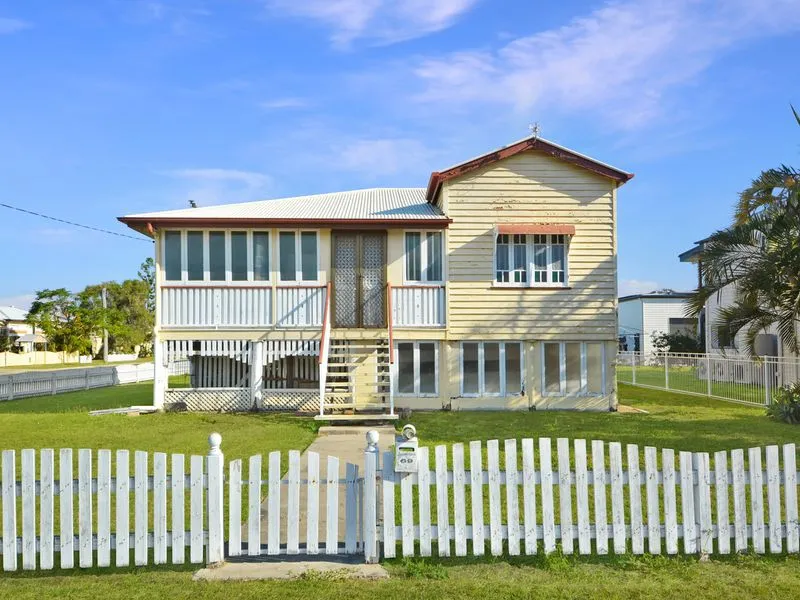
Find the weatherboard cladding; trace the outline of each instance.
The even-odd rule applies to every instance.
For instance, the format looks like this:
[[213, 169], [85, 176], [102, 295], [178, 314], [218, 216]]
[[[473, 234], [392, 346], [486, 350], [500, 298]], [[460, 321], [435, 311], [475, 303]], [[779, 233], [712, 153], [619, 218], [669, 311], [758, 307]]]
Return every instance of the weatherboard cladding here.
[[302, 196], [252, 202], [146, 213], [131, 215], [127, 218], [162, 220], [183, 219], [209, 220], [213, 219], [275, 220], [307, 219], [317, 221], [340, 220], [373, 220], [377, 221], [443, 219], [445, 214], [437, 207], [426, 202], [425, 188], [374, 188], [369, 189]]

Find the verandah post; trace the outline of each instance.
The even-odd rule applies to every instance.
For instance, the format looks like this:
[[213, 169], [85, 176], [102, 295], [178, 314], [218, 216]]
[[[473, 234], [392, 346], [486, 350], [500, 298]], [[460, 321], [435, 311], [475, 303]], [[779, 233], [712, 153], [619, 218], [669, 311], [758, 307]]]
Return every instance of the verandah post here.
[[379, 436], [378, 432], [374, 430], [369, 430], [366, 435], [367, 446], [365, 450], [365, 463], [362, 510], [362, 518], [364, 537], [364, 544], [365, 562], [369, 564], [378, 563], [380, 556], [378, 538], [377, 482], [378, 472], [378, 462], [379, 450], [378, 446]]
[[212, 433], [208, 439], [210, 448], [207, 458], [207, 504], [208, 542], [206, 556], [206, 564], [214, 564], [224, 562], [224, 521], [223, 512], [224, 490], [224, 457], [220, 447], [221, 446], [222, 436], [218, 433]]

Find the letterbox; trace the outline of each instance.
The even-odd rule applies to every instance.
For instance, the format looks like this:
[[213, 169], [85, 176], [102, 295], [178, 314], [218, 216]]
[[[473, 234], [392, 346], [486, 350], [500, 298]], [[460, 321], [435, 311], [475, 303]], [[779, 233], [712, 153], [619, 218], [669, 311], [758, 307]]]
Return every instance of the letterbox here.
[[402, 435], [396, 437], [395, 448], [395, 471], [401, 473], [410, 473], [417, 472], [418, 468], [417, 452], [418, 448], [418, 440], [416, 436], [416, 431], [413, 425], [406, 425], [403, 429]]

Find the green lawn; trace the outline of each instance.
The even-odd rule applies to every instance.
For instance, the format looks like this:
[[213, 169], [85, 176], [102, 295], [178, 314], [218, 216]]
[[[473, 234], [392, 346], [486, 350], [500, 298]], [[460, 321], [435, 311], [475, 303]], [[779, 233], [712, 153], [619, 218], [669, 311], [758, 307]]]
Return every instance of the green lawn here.
[[422, 444], [429, 446], [479, 440], [533, 437], [559, 437], [595, 439], [671, 448], [678, 450], [709, 452], [762, 445], [800, 442], [800, 428], [766, 419], [763, 409], [723, 401], [620, 384], [619, 389], [620, 403], [644, 410], [648, 413], [609, 413], [554, 411], [509, 413], [501, 412], [414, 412], [409, 420], [415, 425]]
[[[554, 557], [494, 558], [471, 560], [388, 562], [391, 580], [374, 582], [339, 581], [334, 577], [311, 577], [291, 582], [197, 583], [191, 580], [192, 567], [133, 569], [122, 571], [94, 569], [88, 573], [16, 573], [0, 575], [0, 597], [21, 599], [59, 597], [81, 600], [160, 597], [201, 599], [254, 598], [308, 599], [325, 598], [516, 598], [689, 598], [787, 598], [800, 596], [799, 557], [732, 557], [701, 563], [694, 557]], [[547, 412], [515, 413], [414, 413], [411, 418], [424, 445], [482, 440], [544, 436], [595, 439], [689, 450], [713, 450], [800, 441], [800, 427], [769, 421], [760, 409], [701, 398], [623, 385], [619, 386], [622, 403], [646, 410], [647, 414]], [[118, 416], [88, 417], [89, 409], [149, 403], [151, 383], [0, 403], [0, 431], [4, 448], [44, 447], [137, 448], [170, 452], [205, 453], [208, 432], [221, 431], [226, 460], [269, 451], [305, 447], [314, 436], [314, 421], [287, 416], [172, 413], [134, 417]]]
[[167, 413], [137, 416], [115, 415], [89, 416], [88, 411], [97, 409], [152, 404], [152, 383], [142, 383], [48, 396], [29, 398], [0, 403], [0, 444], [3, 449], [44, 448], [136, 449], [154, 452], [204, 454], [208, 452], [207, 436], [217, 430], [223, 437], [222, 449], [227, 460], [246, 457], [275, 450], [304, 449], [314, 439], [317, 426], [313, 420], [291, 416], [249, 413], [237, 414], [195, 413]]

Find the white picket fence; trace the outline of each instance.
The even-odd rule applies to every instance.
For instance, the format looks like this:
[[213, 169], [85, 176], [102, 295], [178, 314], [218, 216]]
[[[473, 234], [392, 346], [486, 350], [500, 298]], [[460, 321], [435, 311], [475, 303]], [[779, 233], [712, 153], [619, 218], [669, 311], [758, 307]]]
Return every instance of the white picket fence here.
[[[483, 556], [488, 541], [490, 555], [536, 554], [541, 544], [545, 553], [553, 552], [559, 543], [564, 554], [583, 553], [677, 554], [681, 540], [683, 553], [726, 554], [753, 549], [757, 554], [766, 552], [765, 539], [769, 541], [769, 553], [800, 551], [795, 444], [766, 446], [766, 470], [762, 470], [762, 448], [713, 453], [695, 453], [645, 447], [642, 471], [638, 445], [626, 445], [624, 462], [622, 443], [593, 441], [588, 455], [587, 440], [559, 438], [556, 443], [556, 465], [554, 469], [551, 439], [539, 438], [536, 452], [534, 439], [521, 439], [521, 471], [518, 465], [518, 440], [504, 441], [504, 466], [501, 470], [499, 441], [490, 439], [485, 445], [488, 470], [484, 470], [483, 443], [476, 441], [469, 444], [469, 470], [465, 470], [465, 445], [455, 443], [449, 450], [453, 468], [448, 467], [448, 446], [436, 446], [434, 471], [430, 470], [428, 448], [420, 448], [418, 473], [394, 473], [392, 453], [385, 454], [382, 487], [382, 540], [385, 557], [393, 557], [400, 540], [402, 556], [430, 556], [435, 541], [438, 556]], [[395, 513], [396, 487], [400, 487], [401, 513], [398, 524]], [[471, 505], [470, 515], [466, 513], [467, 486]], [[413, 506], [415, 494], [419, 505], [417, 516]], [[432, 516], [432, 486], [436, 509]]]
[[286, 473], [279, 451], [267, 455], [268, 478], [263, 480], [261, 454], [224, 464], [218, 434], [212, 434], [209, 456], [190, 456], [188, 474], [183, 454], [134, 452], [132, 477], [129, 451], [118, 450], [112, 472], [112, 451], [77, 450], [78, 479], [74, 479], [73, 449], [59, 450], [57, 471], [53, 449], [36, 450], [21, 451], [21, 480], [17, 481], [17, 454], [12, 449], [2, 452], [2, 557], [4, 570], [31, 569], [110, 567], [134, 564], [218, 563], [228, 558], [306, 554], [362, 554], [368, 563], [397, 556], [491, 556], [551, 553], [559, 547], [564, 554], [652, 554], [757, 552], [800, 552], [795, 444], [708, 453], [644, 447], [642, 468], [639, 445], [558, 438], [554, 451], [550, 438], [479, 442], [435, 447], [431, 470], [429, 448], [419, 448], [417, 473], [395, 473], [393, 452], [379, 453], [376, 444], [365, 448], [363, 477], [355, 464], [341, 465], [337, 457], [326, 457], [324, 475], [320, 455], [290, 450]]
[[56, 369], [49, 371], [33, 371], [7, 375], [0, 375], [0, 401], [17, 399], [36, 396], [49, 395], [128, 383], [136, 383], [153, 379], [154, 367], [152, 363], [142, 363], [104, 367]]

